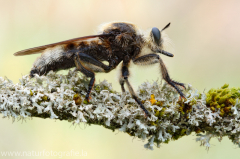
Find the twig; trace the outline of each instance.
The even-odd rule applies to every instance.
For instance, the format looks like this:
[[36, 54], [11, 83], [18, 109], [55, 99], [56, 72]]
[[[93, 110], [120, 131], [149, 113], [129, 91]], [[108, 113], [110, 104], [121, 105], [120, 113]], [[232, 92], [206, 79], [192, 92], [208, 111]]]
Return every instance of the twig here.
[[196, 140], [200, 142], [209, 149], [210, 145], [209, 142], [212, 137], [218, 137], [220, 141], [223, 136], [228, 136], [234, 144], [240, 145], [240, 103], [238, 99], [240, 96], [239, 89], [233, 88], [228, 88], [228, 84], [219, 89], [213, 89], [206, 93], [200, 93], [189, 84], [185, 93], [187, 99], [180, 99], [178, 94], [173, 88], [168, 85], [155, 82], [151, 84], [147, 82], [143, 83], [139, 88], [137, 92], [141, 101], [151, 114], [151, 117], [146, 118], [142, 110], [127, 91], [124, 95], [113, 90], [110, 84], [105, 81], [95, 85], [91, 94], [92, 99], [89, 104], [84, 98], [88, 87], [88, 79], [75, 72], [69, 71], [68, 75], [62, 75], [51, 72], [44, 76], [36, 76], [31, 80], [27, 75], [23, 76], [19, 84], [14, 84], [11, 80], [0, 77], [0, 111], [4, 117], [11, 117], [14, 119], [23, 119], [29, 117], [35, 117], [67, 120], [75, 124], [82, 122], [101, 125], [113, 131], [117, 129], [127, 133], [132, 136], [140, 138], [143, 140], [148, 139], [148, 143], [144, 147], [152, 150], [155, 142], [159, 148], [161, 143], [168, 143], [171, 139], [175, 140], [183, 136], [196, 132], [198, 137]]

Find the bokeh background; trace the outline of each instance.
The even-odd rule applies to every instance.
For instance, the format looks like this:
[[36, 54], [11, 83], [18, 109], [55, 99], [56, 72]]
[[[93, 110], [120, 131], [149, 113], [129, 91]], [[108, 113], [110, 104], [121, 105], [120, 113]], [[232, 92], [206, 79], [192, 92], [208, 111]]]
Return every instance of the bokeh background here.
[[[191, 84], [200, 91], [207, 91], [211, 88], [221, 87], [224, 83], [228, 83], [232, 87], [239, 87], [240, 49], [239, 43], [240, 39], [240, 1], [236, 0], [194, 0], [171, 1], [157, 0], [74, 0], [69, 1], [63, 0], [43, 0], [39, 1], [25, 0], [0, 0], [0, 77], [8, 76], [15, 84], [22, 75], [28, 74], [33, 62], [40, 54], [28, 56], [16, 57], [12, 53], [25, 49], [33, 47], [65, 40], [77, 37], [95, 34], [99, 24], [111, 21], [127, 21], [132, 22], [144, 30], [154, 27], [162, 28], [171, 21], [171, 25], [166, 32], [175, 45], [168, 49], [175, 54], [174, 58], [162, 57], [169, 70], [171, 77], [178, 81]], [[214, 159], [227, 158], [237, 158], [240, 154], [240, 149], [235, 146], [225, 136], [220, 144], [217, 139], [212, 139], [210, 151], [206, 151], [204, 147], [200, 147], [200, 143], [195, 141], [196, 137], [194, 133], [189, 136], [163, 145], [159, 148], [155, 147], [153, 151], [143, 149], [145, 142], [120, 132], [112, 132], [100, 126], [86, 126], [82, 124], [78, 126], [73, 126], [66, 121], [62, 121], [36, 118], [12, 123], [12, 119], [4, 119], [0, 118], [0, 151], [72, 151], [87, 152], [86, 158], [154, 158], [188, 158], [209, 158]], [[143, 67], [131, 66], [132, 75], [130, 79], [135, 89], [143, 82], [161, 79], [157, 66]], [[113, 85], [114, 89], [120, 91], [116, 76], [117, 70], [110, 73], [97, 75], [97, 80], [107, 79]], [[4, 158], [22, 158], [20, 157], [0, 157]], [[34, 158], [48, 158], [46, 157], [30, 157]], [[63, 71], [59, 73], [67, 73]]]

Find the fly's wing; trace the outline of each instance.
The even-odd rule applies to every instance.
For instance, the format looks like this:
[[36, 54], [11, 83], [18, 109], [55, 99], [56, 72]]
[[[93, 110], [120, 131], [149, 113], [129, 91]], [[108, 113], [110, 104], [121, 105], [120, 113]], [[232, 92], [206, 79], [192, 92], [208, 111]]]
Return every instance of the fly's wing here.
[[15, 56], [19, 56], [26, 55], [35, 54], [42, 53], [45, 49], [53, 47], [59, 45], [67, 44], [73, 42], [77, 42], [90, 39], [93, 38], [101, 37], [105, 37], [109, 35], [110, 34], [101, 34], [99, 35], [94, 35], [81, 37], [68, 40], [60, 42], [50, 44], [37, 47], [31, 48], [24, 50], [14, 53]]

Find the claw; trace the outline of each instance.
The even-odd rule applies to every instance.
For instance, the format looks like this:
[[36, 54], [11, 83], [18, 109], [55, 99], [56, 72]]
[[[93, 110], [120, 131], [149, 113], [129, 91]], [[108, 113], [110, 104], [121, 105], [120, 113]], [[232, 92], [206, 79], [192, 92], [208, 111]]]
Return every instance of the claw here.
[[179, 86], [183, 87], [182, 88], [186, 90], [186, 88], [184, 84], [182, 83], [174, 83], [177, 84]]
[[151, 116], [149, 112], [147, 111], [145, 112], [144, 110], [144, 117], [146, 118]]
[[183, 84], [183, 86], [180, 87], [183, 87], [186, 91], [186, 88]]
[[181, 101], [182, 100], [186, 100], [186, 97], [184, 96], [179, 96], [179, 100]]
[[85, 97], [85, 101], [86, 99], [88, 103], [90, 98], [91, 100], [92, 98], [90, 96], [89, 97]]

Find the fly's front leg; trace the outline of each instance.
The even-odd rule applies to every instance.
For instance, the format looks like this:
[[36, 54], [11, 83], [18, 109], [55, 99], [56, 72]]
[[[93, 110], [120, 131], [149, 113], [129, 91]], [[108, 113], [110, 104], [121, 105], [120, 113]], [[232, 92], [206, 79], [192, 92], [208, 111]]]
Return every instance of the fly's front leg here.
[[160, 66], [162, 71], [162, 75], [163, 79], [165, 79], [166, 82], [176, 89], [178, 93], [179, 93], [181, 97], [185, 98], [185, 96], [182, 92], [176, 85], [178, 85], [184, 87], [186, 90], [186, 88], [183, 83], [180, 83], [172, 80], [169, 75], [166, 67], [161, 58], [159, 56]]
[[149, 65], [157, 63], [160, 63], [160, 66], [162, 74], [163, 79], [170, 85], [175, 88], [180, 95], [181, 97], [185, 98], [184, 94], [181, 91], [176, 85], [178, 85], [184, 87], [186, 89], [183, 83], [180, 83], [175, 81], [171, 79], [168, 73], [167, 69], [159, 55], [155, 54], [149, 54], [136, 58], [133, 59], [134, 64], [143, 65]]
[[128, 80], [129, 75], [128, 64], [127, 64], [123, 62], [123, 65], [121, 70], [122, 74], [122, 76], [120, 80], [121, 83], [122, 80], [122, 84], [120, 83], [121, 84], [123, 92], [125, 92], [124, 85], [123, 87], [125, 81], [127, 85], [130, 93], [131, 94], [133, 99], [138, 103], [144, 112], [146, 116], [150, 116], [150, 114], [146, 109], [139, 99], [138, 98], [133, 89], [131, 85]]

